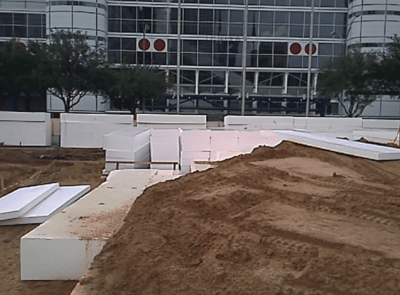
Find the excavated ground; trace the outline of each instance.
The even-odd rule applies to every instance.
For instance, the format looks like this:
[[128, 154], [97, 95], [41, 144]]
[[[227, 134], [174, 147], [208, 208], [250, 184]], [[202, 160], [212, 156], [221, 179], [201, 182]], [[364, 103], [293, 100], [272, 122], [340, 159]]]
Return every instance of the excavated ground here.
[[110, 240], [96, 259], [86, 277], [80, 281], [87, 294], [109, 295], [118, 294], [292, 294], [300, 295], [319, 294], [339, 295], [400, 294], [400, 161], [378, 162], [334, 153], [285, 142], [276, 148], [259, 147], [252, 154], [240, 156], [223, 162], [213, 169], [193, 174], [148, 188], [132, 207], [122, 227]]

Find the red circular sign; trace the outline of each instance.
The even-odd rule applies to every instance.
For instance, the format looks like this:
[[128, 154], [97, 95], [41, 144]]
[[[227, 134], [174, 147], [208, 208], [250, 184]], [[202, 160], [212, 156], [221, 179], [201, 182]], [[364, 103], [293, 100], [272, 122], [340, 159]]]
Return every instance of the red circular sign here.
[[138, 44], [139, 49], [145, 51], [149, 49], [150, 47], [150, 43], [148, 39], [141, 39]]
[[[312, 44], [312, 54], [313, 56], [316, 52], [317, 48], [315, 44]], [[309, 44], [308, 44], [305, 46], [305, 50], [306, 54], [309, 54]]]
[[154, 49], [157, 51], [161, 51], [165, 50], [166, 46], [165, 41], [161, 39], [157, 39], [154, 43]]
[[299, 54], [301, 51], [301, 45], [298, 43], [293, 43], [292, 45], [291, 43], [290, 49], [290, 53], [294, 54], [295, 55]]

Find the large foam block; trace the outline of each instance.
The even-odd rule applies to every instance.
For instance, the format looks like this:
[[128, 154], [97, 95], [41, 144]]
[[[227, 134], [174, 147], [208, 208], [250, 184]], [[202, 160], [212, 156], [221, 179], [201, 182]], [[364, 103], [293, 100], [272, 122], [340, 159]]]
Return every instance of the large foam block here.
[[179, 162], [179, 143], [180, 129], [169, 129], [161, 130], [153, 129], [151, 137], [150, 136], [151, 161], [156, 162]]
[[61, 130], [61, 147], [103, 147], [103, 136], [106, 134], [116, 130], [122, 129], [133, 124], [133, 116], [127, 115], [112, 115], [98, 114], [94, 115], [90, 114], [65, 114], [61, 114], [60, 126]]
[[83, 276], [95, 257], [99, 253], [106, 242], [122, 225], [124, 219], [132, 204], [141, 194], [150, 181], [151, 176], [155, 174], [156, 170], [123, 170], [111, 172], [106, 182], [70, 206], [58, 213], [26, 235], [21, 238], [21, 280], [77, 280]]
[[80, 198], [90, 190], [90, 185], [83, 185], [79, 186], [60, 187], [39, 203], [27, 212], [17, 218], [0, 221], [0, 225], [30, 224], [42, 223], [58, 212], [65, 208]]
[[363, 128], [374, 129], [396, 129], [400, 128], [400, 120], [388, 120], [370, 119], [362, 119], [362, 126]]
[[376, 160], [396, 160], [400, 159], [400, 151], [399, 149], [358, 142], [327, 137], [310, 133], [294, 131], [274, 131], [286, 139], [294, 142], [323, 149], [345, 154]]
[[51, 121], [49, 113], [35, 113], [13, 112], [0, 112], [0, 142], [2, 142], [6, 145], [38, 146], [51, 146]]
[[313, 131], [327, 132], [338, 131], [351, 131], [362, 128], [362, 118], [331, 118], [323, 117], [325, 118], [315, 117], [299, 117], [294, 119], [294, 129], [301, 129]]
[[235, 131], [232, 130], [228, 131], [212, 131], [211, 136], [211, 151], [238, 151], [239, 137], [239, 131]]
[[42, 185], [31, 187], [21, 188], [1, 198], [0, 199], [0, 220], [4, 220], [16, 218], [20, 217], [26, 213], [54, 192], [59, 188], [59, 183], [51, 183], [53, 184]]
[[181, 147], [182, 151], [210, 151], [211, 149], [211, 131], [209, 130], [184, 130], [181, 134], [180, 141], [181, 139]]
[[210, 161], [222, 161], [227, 159], [232, 158], [241, 154], [243, 153], [239, 151], [233, 152], [225, 152], [217, 151], [213, 151], [211, 152], [210, 153]]
[[181, 154], [181, 165], [185, 166], [194, 164], [193, 163], [193, 162], [198, 161], [209, 161], [210, 159], [210, 152], [206, 151], [200, 151], [196, 152], [188, 151], [182, 151]]

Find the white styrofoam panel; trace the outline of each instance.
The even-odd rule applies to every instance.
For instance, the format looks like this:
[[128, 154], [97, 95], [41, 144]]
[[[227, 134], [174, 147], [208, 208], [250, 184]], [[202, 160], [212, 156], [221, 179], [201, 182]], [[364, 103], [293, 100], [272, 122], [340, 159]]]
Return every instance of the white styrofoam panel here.
[[396, 129], [400, 128], [400, 120], [391, 120], [371, 119], [362, 119], [362, 127], [365, 128], [369, 128], [374, 129], [372, 128], [379, 129]]
[[121, 129], [132, 125], [133, 120], [131, 116], [120, 115], [109, 115], [75, 114], [61, 114], [60, 126], [61, 130], [61, 147], [103, 147], [103, 136], [113, 131]]
[[[77, 280], [83, 276], [95, 257], [99, 253], [106, 242], [122, 225], [126, 215], [136, 198], [140, 196], [152, 177], [157, 172], [154, 170], [121, 170], [116, 173], [111, 172], [106, 181], [85, 196], [55, 215], [32, 231], [21, 238], [21, 280]], [[113, 218], [106, 218], [112, 214]]]
[[209, 130], [183, 130], [180, 138], [181, 144], [181, 149], [184, 151], [210, 151], [211, 149], [211, 131]]
[[133, 115], [125, 115], [103, 114], [87, 114], [67, 113], [62, 113], [60, 117], [61, 122], [103, 122], [121, 124], [128, 124], [132, 125], [133, 123]]
[[206, 115], [177, 115], [157, 114], [138, 114], [137, 117], [137, 123], [139, 127], [142, 123], [153, 123], [164, 124], [173, 123], [197, 125], [206, 125]]
[[82, 186], [59, 187], [56, 191], [52, 193], [34, 207], [24, 214], [16, 218], [0, 221], [0, 225], [32, 224], [42, 223], [58, 212], [65, 208], [74, 202], [85, 194], [90, 190], [90, 185], [80, 185]]
[[0, 199], [0, 220], [4, 220], [8, 219], [17, 218], [30, 210], [39, 203], [59, 188], [59, 183], [53, 183], [51, 184], [41, 185], [37, 186], [21, 188], [13, 192], [8, 194]]
[[164, 143], [159, 143], [151, 142], [150, 147], [151, 153], [150, 151], [152, 161], [165, 161], [169, 160], [167, 161], [179, 161], [179, 144], [177, 140], [176, 142]]
[[144, 143], [149, 142], [150, 134], [150, 130], [145, 129], [131, 126], [118, 130], [114, 131], [103, 136], [103, 146], [105, 149], [126, 150], [133, 150], [134, 146], [138, 145], [142, 146]]
[[119, 160], [134, 160], [134, 153], [133, 151], [119, 150], [107, 149], [106, 152], [106, 161]]
[[230, 130], [232, 131], [212, 131], [211, 136], [211, 151], [237, 151], [238, 149], [239, 137], [239, 131], [234, 131]]
[[32, 112], [13, 112], [1, 111], [0, 114], [0, 121], [12, 121], [17, 122], [21, 121], [26, 122], [43, 122], [47, 121], [50, 117], [50, 113]]
[[94, 258], [101, 250], [106, 243], [106, 239], [93, 239], [89, 242], [84, 239], [50, 237], [44, 238], [39, 237], [35, 238], [26, 237], [21, 238], [20, 246], [21, 266], [21, 280], [77, 280], [82, 277], [91, 264]]
[[319, 148], [350, 155], [371, 159], [376, 160], [396, 160], [400, 159], [400, 151], [399, 149], [358, 142], [327, 137], [304, 132], [292, 131], [273, 131], [281, 135], [286, 139], [298, 143]]
[[0, 142], [2, 142], [6, 145], [39, 146], [51, 146], [51, 121], [49, 113], [34, 113], [12, 112], [0, 112]]
[[191, 166], [191, 172], [202, 171], [204, 171], [212, 168], [212, 165], [210, 164], [199, 164], [193, 163]]

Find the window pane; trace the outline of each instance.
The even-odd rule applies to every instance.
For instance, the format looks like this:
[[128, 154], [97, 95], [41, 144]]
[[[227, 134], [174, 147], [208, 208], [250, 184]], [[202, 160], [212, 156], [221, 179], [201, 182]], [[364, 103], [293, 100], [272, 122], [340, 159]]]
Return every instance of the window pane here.
[[136, 39], [134, 38], [122, 38], [122, 49], [125, 50], [136, 50]]
[[41, 15], [39, 14], [29, 14], [28, 17], [28, 25], [31, 26], [41, 26]]
[[136, 7], [122, 7], [122, 18], [127, 19], [136, 19]]
[[288, 21], [288, 12], [278, 11], [277, 11], [275, 15], [275, 22], [278, 23], [287, 23]]
[[110, 37], [108, 39], [108, 49], [111, 50], [119, 50], [120, 48], [120, 38], [116, 38]]
[[27, 16], [26, 14], [14, 13], [14, 24], [22, 25], [26, 25], [27, 23]]
[[121, 17], [120, 12], [120, 6], [108, 6], [108, 18], [119, 18]]

